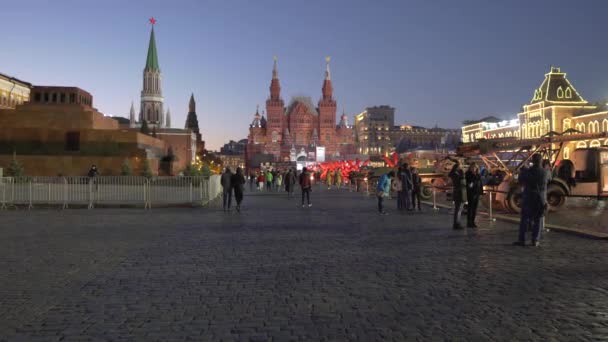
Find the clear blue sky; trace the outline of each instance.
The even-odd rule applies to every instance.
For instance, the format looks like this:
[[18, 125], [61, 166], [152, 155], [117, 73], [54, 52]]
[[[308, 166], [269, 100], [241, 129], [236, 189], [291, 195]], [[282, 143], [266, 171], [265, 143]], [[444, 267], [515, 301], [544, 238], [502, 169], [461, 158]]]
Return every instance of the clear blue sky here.
[[0, 6], [0, 20], [3, 30], [0, 71], [36, 84], [78, 86], [92, 93], [96, 107], [105, 114], [127, 116], [131, 101], [138, 105], [150, 28], [147, 19], [152, 16], [158, 19], [156, 33], [166, 106], [171, 107], [173, 127], [183, 127], [190, 93], [194, 91], [202, 133], [210, 148], [216, 149], [229, 140], [245, 138], [257, 103], [262, 106], [268, 95], [273, 55], [278, 55], [282, 94], [286, 102], [294, 95], [307, 94], [316, 102], [320, 97], [325, 55], [332, 55], [332, 77], [340, 114], [344, 109], [351, 117], [368, 106], [388, 104], [397, 108], [396, 122], [429, 126], [460, 127], [461, 121], [493, 114], [507, 118], [513, 116], [530, 98], [551, 64], [562, 68], [585, 99], [593, 101], [608, 96], [608, 39], [606, 28], [608, 1], [508, 0], [425, 0], [415, 1], [297, 0], [131, 1], [38, 0], [6, 2]]

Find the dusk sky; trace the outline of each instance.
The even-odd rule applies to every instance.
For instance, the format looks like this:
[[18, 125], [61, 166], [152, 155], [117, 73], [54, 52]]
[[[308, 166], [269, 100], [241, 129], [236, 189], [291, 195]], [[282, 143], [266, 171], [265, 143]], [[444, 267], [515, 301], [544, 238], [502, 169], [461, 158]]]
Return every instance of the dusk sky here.
[[262, 109], [269, 92], [273, 54], [278, 56], [282, 96], [287, 103], [293, 95], [308, 95], [318, 102], [324, 74], [324, 56], [330, 55], [334, 93], [340, 114], [344, 110], [352, 123], [354, 115], [368, 106], [387, 104], [396, 107], [396, 123], [459, 128], [463, 120], [483, 117], [489, 114], [510, 119], [529, 101], [551, 65], [561, 67], [582, 96], [590, 102], [608, 97], [608, 38], [606, 34], [608, 1], [534, 1], [530, 0], [422, 1], [290, 1], [123, 1], [42, 0], [3, 3], [0, 7], [0, 21], [4, 30], [0, 55], [0, 72], [39, 85], [78, 86], [94, 95], [94, 106], [107, 115], [127, 116], [132, 101], [138, 107], [150, 31], [148, 19], [153, 16], [158, 20], [155, 28], [166, 108], [171, 110], [173, 127], [184, 127], [190, 93], [194, 92], [201, 131], [209, 149], [216, 149], [229, 140], [246, 139], [257, 103]]

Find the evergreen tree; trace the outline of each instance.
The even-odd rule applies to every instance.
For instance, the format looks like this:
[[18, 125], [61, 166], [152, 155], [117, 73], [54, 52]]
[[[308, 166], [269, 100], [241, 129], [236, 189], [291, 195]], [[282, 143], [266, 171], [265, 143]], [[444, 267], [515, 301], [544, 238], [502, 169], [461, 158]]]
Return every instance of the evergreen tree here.
[[121, 175], [124, 176], [128, 176], [132, 175], [132, 169], [131, 167], [128, 159], [125, 159], [123, 162], [121, 170]]
[[140, 133], [142, 133], [148, 135], [150, 132], [149, 127], [146, 120], [143, 120], [140, 129]]
[[153, 175], [150, 164], [149, 160], [146, 158], [144, 158], [141, 172], [141, 176], [149, 178], [151, 178]]
[[20, 162], [17, 160], [16, 156], [16, 152], [14, 152], [12, 161], [11, 162], [8, 167], [7, 171], [7, 175], [10, 177], [23, 177], [24, 175], [24, 169]]

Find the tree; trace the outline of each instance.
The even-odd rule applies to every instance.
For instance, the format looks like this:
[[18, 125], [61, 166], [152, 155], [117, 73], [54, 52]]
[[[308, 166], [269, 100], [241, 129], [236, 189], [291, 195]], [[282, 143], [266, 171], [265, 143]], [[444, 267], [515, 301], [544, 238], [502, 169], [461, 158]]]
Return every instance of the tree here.
[[143, 120], [140, 129], [140, 133], [142, 133], [148, 135], [150, 132], [149, 127], [146, 120]]
[[7, 175], [10, 177], [23, 177], [24, 175], [24, 169], [20, 162], [17, 160], [16, 156], [16, 152], [14, 152], [12, 161], [10, 163], [7, 170]]
[[129, 160], [126, 158], [123, 162], [121, 170], [121, 175], [124, 176], [128, 176], [132, 175], [132, 169], [130, 165]]
[[141, 176], [149, 178], [153, 177], [153, 175], [150, 164], [149, 160], [146, 158], [144, 158], [141, 172]]

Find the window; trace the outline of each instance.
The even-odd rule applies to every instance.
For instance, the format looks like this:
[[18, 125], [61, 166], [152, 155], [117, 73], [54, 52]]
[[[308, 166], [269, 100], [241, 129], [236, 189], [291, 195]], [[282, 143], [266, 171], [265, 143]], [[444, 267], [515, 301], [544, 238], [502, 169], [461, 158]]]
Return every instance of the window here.
[[561, 86], [559, 88], [558, 86], [557, 93], [557, 98], [561, 99], [562, 98], [564, 97], [564, 92]]
[[570, 149], [569, 147], [565, 147], [563, 150], [563, 159], [569, 159]]
[[75, 94], [71, 93], [73, 94], [70, 94], [70, 103], [75, 103], [76, 99], [75, 101]]
[[41, 100], [41, 94], [37, 92], [34, 95], [34, 101], [36, 102], [40, 102]]
[[50, 102], [56, 103], [57, 101], [57, 95], [56, 93], [52, 93], [52, 101]]
[[586, 142], [584, 141], [580, 141], [578, 142], [576, 147], [579, 148], [586, 148], [587, 146]]
[[49, 93], [46, 93], [45, 91], [44, 96], [44, 102], [47, 103], [49, 102]]
[[571, 128], [571, 119], [566, 118], [566, 119], [563, 120], [563, 131], [567, 131], [566, 130]]
[[596, 140], [595, 140], [591, 141], [591, 142], [589, 146], [592, 148], [600, 147], [601, 145], [600, 141]]
[[68, 151], [79, 151], [80, 149], [80, 133], [78, 132], [68, 132], [66, 133], [65, 142], [65, 150]]
[[572, 98], [572, 91], [570, 87], [568, 87], [565, 92], [565, 97], [568, 98]]
[[61, 93], [60, 96], [60, 103], [65, 103], [66, 99], [65, 93]]

